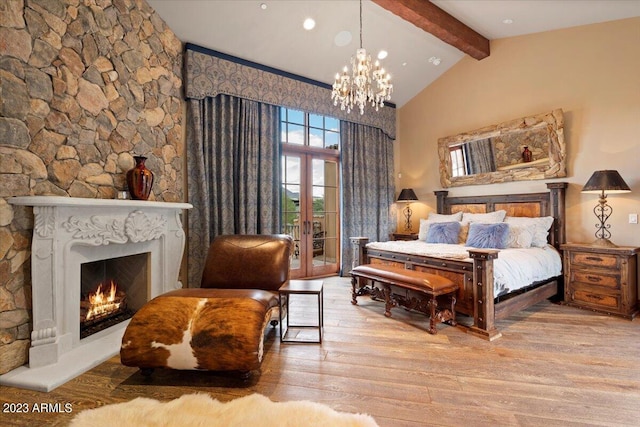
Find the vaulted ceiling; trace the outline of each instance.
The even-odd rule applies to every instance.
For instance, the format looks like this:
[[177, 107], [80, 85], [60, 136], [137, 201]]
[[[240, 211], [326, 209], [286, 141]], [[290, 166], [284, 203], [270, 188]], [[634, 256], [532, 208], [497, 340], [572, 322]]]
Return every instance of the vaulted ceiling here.
[[[480, 60], [490, 54], [490, 40], [581, 25], [640, 16], [640, 0], [433, 0], [363, 0], [363, 47], [374, 56], [381, 50], [386, 50], [389, 56], [381, 62], [393, 77], [394, 91], [391, 101], [400, 107], [466, 55]], [[359, 3], [353, 0], [215, 0], [211, 1], [185, 0], [148, 0], [149, 4], [156, 10], [181, 40], [326, 83], [332, 83], [334, 75], [346, 65], [359, 46]], [[317, 25], [308, 31], [301, 26], [306, 18], [313, 18]]]

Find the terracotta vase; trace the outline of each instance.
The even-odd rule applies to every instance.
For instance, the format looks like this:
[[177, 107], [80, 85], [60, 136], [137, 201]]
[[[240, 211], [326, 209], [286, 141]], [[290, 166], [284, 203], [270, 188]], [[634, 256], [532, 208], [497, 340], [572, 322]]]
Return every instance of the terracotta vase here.
[[141, 200], [147, 200], [151, 192], [154, 179], [154, 175], [145, 165], [146, 157], [142, 156], [133, 156], [136, 163], [133, 169], [129, 170], [126, 175], [126, 179], [130, 195], [132, 199]]
[[522, 158], [523, 162], [531, 162], [532, 160], [532, 153], [528, 148], [528, 146], [524, 146], [524, 149], [522, 153]]

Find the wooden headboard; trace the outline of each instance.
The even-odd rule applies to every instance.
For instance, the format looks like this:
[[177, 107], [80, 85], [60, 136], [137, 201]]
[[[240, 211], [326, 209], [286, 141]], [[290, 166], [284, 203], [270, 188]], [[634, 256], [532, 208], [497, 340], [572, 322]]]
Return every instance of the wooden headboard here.
[[447, 190], [433, 192], [437, 198], [437, 212], [443, 214], [449, 214], [458, 212], [483, 213], [499, 210], [505, 210], [507, 216], [535, 217], [552, 216], [555, 220], [549, 234], [549, 243], [557, 249], [564, 243], [566, 238], [565, 229], [565, 194], [568, 183], [563, 182], [546, 183], [550, 192], [501, 195], [449, 197]]

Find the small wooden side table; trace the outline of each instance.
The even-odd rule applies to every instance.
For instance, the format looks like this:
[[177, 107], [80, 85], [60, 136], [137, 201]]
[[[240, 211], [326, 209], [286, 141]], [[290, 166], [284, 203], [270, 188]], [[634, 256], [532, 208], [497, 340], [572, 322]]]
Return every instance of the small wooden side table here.
[[[280, 341], [284, 343], [322, 343], [323, 325], [323, 280], [291, 280], [279, 288], [280, 334]], [[289, 309], [290, 305], [291, 295], [317, 295], [318, 317], [317, 325], [304, 325], [290, 324], [290, 313]], [[287, 337], [290, 328], [297, 329], [317, 329], [318, 333], [318, 340], [311, 340], [300, 338], [293, 338]], [[283, 321], [286, 316], [286, 328], [284, 327]]]
[[639, 247], [599, 247], [586, 244], [567, 243], [562, 245], [564, 261], [563, 265], [565, 286], [564, 295], [564, 304], [632, 319], [638, 314], [637, 295], [637, 272]]

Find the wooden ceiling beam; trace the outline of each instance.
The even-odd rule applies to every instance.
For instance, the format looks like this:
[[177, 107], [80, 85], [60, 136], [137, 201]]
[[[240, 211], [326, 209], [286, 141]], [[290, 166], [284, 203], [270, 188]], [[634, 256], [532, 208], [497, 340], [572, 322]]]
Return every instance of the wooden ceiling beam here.
[[405, 20], [426, 31], [474, 58], [480, 60], [490, 55], [490, 45], [489, 40], [429, 1], [425, 0], [371, 0], [375, 3]]

